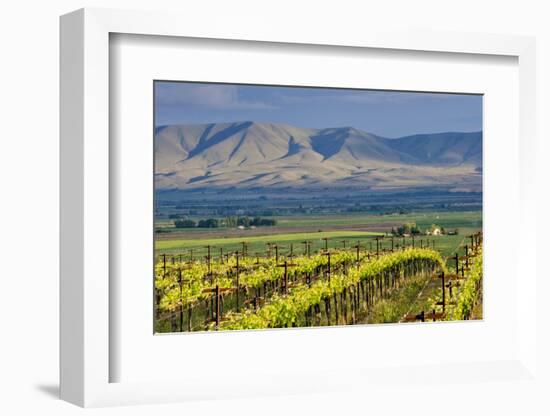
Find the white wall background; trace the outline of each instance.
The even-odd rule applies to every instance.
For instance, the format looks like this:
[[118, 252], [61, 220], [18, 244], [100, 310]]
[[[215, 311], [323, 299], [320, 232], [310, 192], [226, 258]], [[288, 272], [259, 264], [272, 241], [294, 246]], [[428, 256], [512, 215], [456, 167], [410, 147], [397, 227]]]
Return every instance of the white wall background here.
[[[444, 1], [440, 0], [364, 1], [341, 0], [335, 1], [247, 1], [93, 0], [84, 1], [54, 0], [13, 0], [0, 5], [0, 121], [0, 159], [2, 199], [0, 203], [0, 283], [0, 414], [77, 414], [83, 410], [58, 400], [58, 277], [58, 16], [81, 7], [104, 7], [175, 10], [187, 12], [194, 19], [204, 19], [205, 25], [209, 22], [208, 16], [217, 13], [239, 21], [240, 25], [265, 19], [280, 21], [282, 31], [288, 25], [300, 25], [306, 30], [309, 25], [325, 25], [331, 31], [349, 25], [363, 26], [375, 21], [406, 27], [417, 27], [447, 30], [536, 35], [538, 44], [538, 99], [539, 171], [537, 178], [540, 191], [540, 217], [545, 220], [548, 203], [548, 166], [550, 129], [547, 120], [550, 115], [550, 26], [546, 0], [476, 0]], [[387, 405], [378, 409], [370, 409], [368, 393], [360, 397], [343, 393], [311, 397], [282, 397], [200, 403], [92, 410], [100, 414], [148, 414], [152, 413], [225, 414], [313, 414], [373, 413], [377, 414], [410, 413], [415, 408], [425, 415], [434, 412], [434, 400], [429, 393], [394, 398], [388, 389]], [[500, 401], [484, 401], [485, 394], [463, 385], [452, 386], [444, 414], [548, 414], [550, 405], [536, 405], [535, 397], [543, 392], [518, 392], [504, 383], [490, 388], [501, 390]], [[548, 374], [548, 330], [540, 333], [544, 353], [539, 357]], [[545, 231], [539, 235], [540, 259], [549, 248]], [[540, 303], [538, 317], [550, 323], [550, 307]]]

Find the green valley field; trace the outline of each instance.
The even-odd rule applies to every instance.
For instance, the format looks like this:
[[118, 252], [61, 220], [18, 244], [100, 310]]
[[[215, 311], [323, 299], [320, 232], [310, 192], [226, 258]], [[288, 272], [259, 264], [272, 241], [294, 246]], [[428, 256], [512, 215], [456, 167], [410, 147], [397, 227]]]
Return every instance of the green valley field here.
[[[458, 235], [447, 235], [431, 236], [419, 235], [415, 237], [415, 245], [419, 247], [429, 245], [441, 252], [443, 256], [451, 256], [467, 236], [482, 229], [482, 211], [467, 211], [465, 212], [427, 212], [403, 214], [373, 215], [364, 214], [336, 215], [301, 215], [274, 217], [278, 223], [274, 226], [243, 229], [214, 228], [210, 229], [175, 229], [173, 220], [158, 220], [156, 226], [166, 231], [156, 235], [155, 254], [173, 254], [189, 256], [193, 249], [193, 256], [199, 258], [207, 255], [207, 246], [211, 246], [213, 255], [218, 256], [221, 248], [224, 253], [241, 250], [244, 242], [249, 254], [263, 256], [269, 248], [268, 243], [278, 246], [280, 255], [289, 254], [292, 246], [293, 255], [305, 252], [305, 241], [310, 241], [312, 254], [324, 248], [326, 244], [331, 248], [351, 247], [359, 242], [365, 249], [376, 250], [375, 236], [386, 236], [380, 242], [380, 249], [391, 248], [391, 239], [389, 234], [391, 230], [405, 223], [416, 223], [421, 230], [428, 229], [433, 223], [448, 230], [458, 230]], [[412, 236], [394, 238], [394, 245], [399, 248], [404, 242], [408, 246], [412, 245]]]

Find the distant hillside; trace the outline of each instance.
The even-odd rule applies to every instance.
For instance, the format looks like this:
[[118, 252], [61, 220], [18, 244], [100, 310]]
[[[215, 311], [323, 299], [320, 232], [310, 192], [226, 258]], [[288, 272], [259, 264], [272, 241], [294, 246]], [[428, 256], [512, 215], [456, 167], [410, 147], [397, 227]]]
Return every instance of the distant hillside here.
[[232, 187], [245, 189], [270, 187], [283, 188], [305, 188], [328, 187], [386, 189], [434, 186], [460, 191], [481, 191], [482, 145], [482, 132], [466, 133], [443, 133], [408, 136], [396, 139], [383, 138], [351, 127], [318, 129], [305, 129], [282, 124], [246, 122], [194, 125], [171, 125], [157, 128], [155, 137], [156, 189], [195, 189], [205, 187]]
[[414, 163], [444, 166], [453, 166], [461, 164], [467, 164], [481, 168], [482, 160], [482, 132], [474, 132], [472, 133], [449, 133], [427, 134], [408, 136], [392, 140], [388, 142], [392, 148], [409, 155], [414, 158]]

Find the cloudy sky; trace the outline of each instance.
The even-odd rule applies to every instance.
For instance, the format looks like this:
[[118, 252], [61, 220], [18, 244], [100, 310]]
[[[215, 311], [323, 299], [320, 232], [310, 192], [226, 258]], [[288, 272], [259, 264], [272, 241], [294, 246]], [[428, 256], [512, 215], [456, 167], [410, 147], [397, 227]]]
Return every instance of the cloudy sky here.
[[197, 124], [218, 122], [251, 121], [282, 123], [311, 128], [342, 127], [351, 126], [386, 137], [398, 137], [412, 134], [457, 131], [478, 131], [482, 129], [482, 96], [476, 95], [420, 93], [384, 91], [264, 86], [156, 81], [155, 86], [155, 118], [157, 126], [172, 124]]

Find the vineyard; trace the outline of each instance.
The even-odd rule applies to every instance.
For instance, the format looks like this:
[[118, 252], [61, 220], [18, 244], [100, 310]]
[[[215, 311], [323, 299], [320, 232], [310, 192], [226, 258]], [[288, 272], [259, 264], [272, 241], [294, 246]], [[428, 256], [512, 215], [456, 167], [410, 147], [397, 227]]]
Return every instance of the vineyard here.
[[288, 246], [267, 243], [265, 253], [249, 254], [245, 242], [238, 251], [228, 252], [209, 245], [202, 257], [192, 251], [176, 254], [158, 254], [155, 266], [155, 300], [156, 332], [185, 332], [219, 330], [233, 330], [363, 324], [372, 323], [478, 319], [482, 315], [482, 234], [471, 234], [465, 243], [460, 245], [452, 256], [444, 257], [436, 248], [435, 240], [397, 239], [379, 236], [374, 236], [351, 245], [342, 240], [337, 247], [332, 247], [328, 238], [324, 242], [324, 247], [312, 253], [310, 241], [304, 241], [298, 251], [292, 243]]

